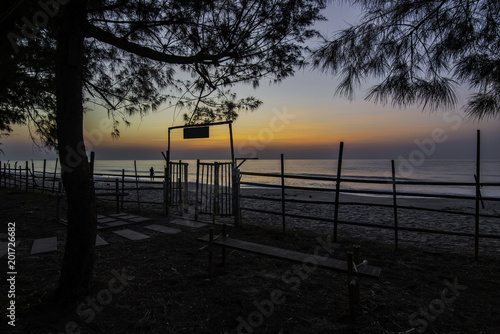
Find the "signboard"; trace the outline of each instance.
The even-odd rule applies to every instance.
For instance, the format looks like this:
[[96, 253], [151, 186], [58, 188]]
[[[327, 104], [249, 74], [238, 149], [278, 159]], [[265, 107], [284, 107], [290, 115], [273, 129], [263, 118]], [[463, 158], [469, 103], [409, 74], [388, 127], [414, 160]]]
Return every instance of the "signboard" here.
[[209, 138], [209, 126], [205, 126], [207, 127], [198, 127], [188, 128], [184, 128], [184, 139], [206, 138]]

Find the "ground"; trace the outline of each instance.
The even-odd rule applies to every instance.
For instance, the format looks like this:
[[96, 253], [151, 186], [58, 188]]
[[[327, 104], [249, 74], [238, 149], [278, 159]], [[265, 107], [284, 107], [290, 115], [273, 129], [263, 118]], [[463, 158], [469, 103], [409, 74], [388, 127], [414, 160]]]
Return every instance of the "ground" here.
[[[146, 224], [169, 224], [163, 215], [143, 209], [134, 213], [153, 218], [149, 222], [137, 224], [128, 228], [152, 236], [146, 240], [130, 241], [107, 230], [98, 233], [110, 244], [96, 248], [95, 283], [91, 295], [70, 305], [55, 305], [53, 299], [63, 255], [65, 226], [55, 221], [55, 200], [49, 196], [0, 189], [0, 220], [3, 233], [7, 233], [7, 222], [16, 222], [16, 239], [21, 241], [16, 251], [16, 327], [9, 326], [6, 315], [8, 286], [5, 278], [1, 282], [1, 333], [268, 333], [500, 333], [500, 262], [496, 255], [482, 255], [476, 263], [468, 250], [429, 251], [422, 247], [401, 247], [396, 253], [390, 244], [361, 239], [341, 238], [332, 256], [343, 260], [353, 244], [361, 244], [361, 257], [382, 268], [381, 279], [361, 279], [361, 303], [354, 318], [348, 315], [347, 275], [315, 268], [311, 265], [299, 265], [237, 251], [229, 253], [226, 267], [216, 266], [213, 277], [209, 277], [207, 269], [208, 255], [207, 248], [195, 238], [208, 233], [208, 228], [198, 229], [176, 226], [184, 231], [172, 236], [144, 229]], [[246, 214], [241, 228], [229, 227], [230, 236], [254, 242], [311, 253], [320, 245], [328, 244], [328, 236], [294, 228], [283, 235], [280, 229], [267, 228], [252, 222], [251, 214]], [[39, 255], [29, 255], [33, 239], [57, 235], [59, 244], [58, 251]], [[114, 206], [100, 203], [98, 212], [114, 211]], [[7, 256], [0, 258], [1, 271], [7, 273]], [[220, 232], [221, 226], [217, 224], [216, 233]], [[217, 252], [214, 260], [221, 261]]]

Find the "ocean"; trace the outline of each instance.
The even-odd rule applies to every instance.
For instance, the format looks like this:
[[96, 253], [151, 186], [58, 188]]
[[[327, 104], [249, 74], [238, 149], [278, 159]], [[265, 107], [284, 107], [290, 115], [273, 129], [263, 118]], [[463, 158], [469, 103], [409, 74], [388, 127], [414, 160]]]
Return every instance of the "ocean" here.
[[[475, 183], [476, 163], [472, 160], [429, 160], [421, 161], [395, 160], [396, 180], [403, 181], [447, 182], [456, 183]], [[384, 182], [377, 184], [342, 182], [341, 189], [373, 190], [392, 190], [391, 179], [391, 161], [379, 159], [344, 159], [342, 166], [342, 178], [382, 181]], [[333, 159], [319, 160], [312, 159], [308, 160], [291, 159], [284, 162], [285, 175], [318, 176], [335, 178], [337, 171], [337, 161]], [[500, 160], [486, 160], [481, 162], [481, 183], [496, 183], [496, 186], [484, 186], [481, 190], [482, 196], [500, 198]], [[398, 185], [398, 191], [429, 194], [467, 195], [473, 196], [475, 192], [475, 186]], [[115, 178], [122, 174], [122, 168], [129, 177], [134, 175], [134, 160], [97, 160], [95, 164], [95, 174], [116, 174], [116, 176], [97, 177], [102, 178]], [[281, 166], [281, 160], [247, 160], [240, 167], [241, 172], [248, 172], [280, 174]], [[149, 180], [149, 171], [152, 166], [157, 176], [163, 176], [165, 160], [136, 160], [138, 176], [142, 179]], [[326, 181], [295, 179], [286, 179], [285, 184], [291, 186], [330, 188], [335, 188], [334, 182]], [[280, 178], [274, 177], [253, 176], [243, 175], [242, 181], [266, 184], [280, 184]], [[196, 182], [196, 160], [184, 160], [189, 164], [188, 173], [189, 182]], [[55, 161], [47, 161], [46, 172], [54, 173]], [[35, 161], [35, 170], [39, 172], [43, 170], [43, 161]], [[202, 162], [214, 162], [205, 160]]]

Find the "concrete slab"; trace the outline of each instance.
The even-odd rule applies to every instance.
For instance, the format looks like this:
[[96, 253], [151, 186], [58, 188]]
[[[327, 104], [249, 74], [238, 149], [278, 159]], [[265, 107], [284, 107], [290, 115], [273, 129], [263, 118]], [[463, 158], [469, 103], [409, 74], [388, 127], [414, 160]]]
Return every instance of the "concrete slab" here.
[[113, 213], [108, 215], [110, 217], [121, 217], [129, 215], [126, 213]]
[[104, 218], [98, 219], [97, 223], [103, 224], [117, 221], [117, 219], [115, 218], [110, 217], [106, 217]]
[[136, 223], [146, 221], [151, 220], [151, 218], [143, 217], [138, 217], [129, 219], [128, 220]]
[[126, 229], [123, 230], [113, 231], [113, 233], [117, 234], [130, 240], [140, 240], [144, 239], [149, 238], [149, 236], [136, 232], [132, 230]]
[[37, 254], [55, 251], [57, 250], [57, 237], [50, 237], [48, 238], [43, 238], [34, 240], [30, 254], [32, 255]]
[[153, 224], [153, 225], [144, 226], [145, 228], [156, 231], [161, 232], [167, 234], [175, 234], [181, 232], [181, 230], [176, 228], [167, 227], [162, 225]]
[[95, 246], [109, 245], [108, 244], [108, 243], [98, 235], [96, 235], [96, 241]]
[[189, 220], [181, 219], [175, 219], [171, 221], [170, 222], [170, 223], [178, 225], [191, 227], [195, 228], [199, 228], [207, 226], [207, 224], [203, 223], [201, 223]]
[[121, 220], [117, 220], [119, 221], [110, 222], [103, 225], [105, 227], [114, 227], [128, 225], [131, 223]]

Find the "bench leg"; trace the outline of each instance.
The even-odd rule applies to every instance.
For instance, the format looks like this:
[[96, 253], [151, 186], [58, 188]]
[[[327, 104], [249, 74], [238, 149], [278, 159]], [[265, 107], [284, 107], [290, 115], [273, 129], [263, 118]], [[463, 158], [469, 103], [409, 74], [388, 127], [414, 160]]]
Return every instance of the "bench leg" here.
[[[222, 262], [222, 266], [224, 267], [226, 263], [226, 247], [224, 246], [222, 246], [221, 254]], [[222, 237], [225, 238], [227, 237], [226, 224], [223, 224], [222, 229]]]
[[213, 247], [214, 231], [213, 227], [210, 227], [209, 238], [209, 276], [212, 277], [213, 277]]

